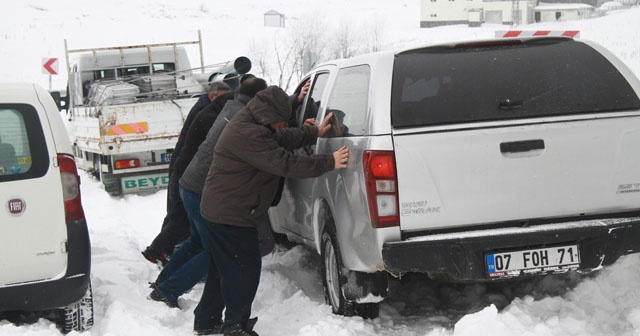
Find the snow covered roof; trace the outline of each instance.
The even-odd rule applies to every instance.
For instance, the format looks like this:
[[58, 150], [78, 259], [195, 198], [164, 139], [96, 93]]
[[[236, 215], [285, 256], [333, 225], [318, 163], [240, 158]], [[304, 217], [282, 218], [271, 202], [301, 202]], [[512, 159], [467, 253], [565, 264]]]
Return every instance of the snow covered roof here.
[[593, 6], [587, 4], [575, 3], [545, 3], [541, 2], [533, 9], [538, 10], [570, 10], [589, 9], [593, 9]]
[[270, 10], [265, 13], [263, 14], [266, 15], [282, 15], [282, 14], [274, 10]]
[[610, 1], [602, 4], [599, 8], [602, 9], [615, 9], [622, 8], [623, 6], [620, 2], [614, 1]]

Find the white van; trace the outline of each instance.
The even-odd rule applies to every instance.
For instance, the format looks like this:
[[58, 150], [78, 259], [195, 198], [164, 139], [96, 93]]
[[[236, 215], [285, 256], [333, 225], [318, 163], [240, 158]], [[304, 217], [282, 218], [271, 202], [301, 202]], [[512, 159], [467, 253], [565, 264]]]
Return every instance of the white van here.
[[47, 91], [37, 85], [25, 83], [0, 83], [0, 204], [0, 309], [0, 320], [7, 319], [18, 323], [25, 317], [44, 317], [57, 322], [63, 332], [88, 330], [93, 324], [93, 304], [90, 280], [91, 250], [87, 225], [81, 201], [78, 175], [70, 142], [55, 102]]

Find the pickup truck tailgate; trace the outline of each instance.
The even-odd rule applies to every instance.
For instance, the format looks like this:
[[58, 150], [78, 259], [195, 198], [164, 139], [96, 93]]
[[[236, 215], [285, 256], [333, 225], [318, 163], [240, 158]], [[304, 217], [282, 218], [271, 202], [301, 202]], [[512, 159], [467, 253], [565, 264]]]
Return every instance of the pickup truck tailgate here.
[[501, 126], [493, 122], [490, 127], [471, 127], [434, 131], [424, 128], [419, 132], [407, 129], [394, 133], [394, 140], [398, 180], [399, 202], [402, 230], [428, 230], [500, 222], [638, 209], [640, 203], [640, 112], [593, 117], [569, 118], [558, 120], [523, 121]]

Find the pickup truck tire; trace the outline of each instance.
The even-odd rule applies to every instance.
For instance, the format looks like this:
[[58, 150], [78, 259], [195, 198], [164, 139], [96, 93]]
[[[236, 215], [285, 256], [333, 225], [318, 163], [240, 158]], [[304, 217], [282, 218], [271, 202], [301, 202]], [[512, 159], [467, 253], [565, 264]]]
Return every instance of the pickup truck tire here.
[[88, 330], [92, 327], [94, 322], [93, 315], [93, 300], [91, 283], [89, 285], [85, 294], [79, 301], [62, 309], [59, 323], [63, 333], [66, 334], [72, 331], [82, 332]]
[[101, 179], [101, 167], [100, 169], [101, 164], [101, 160], [99, 155], [95, 155], [94, 153], [93, 158], [93, 169], [91, 173], [95, 177], [100, 181]]
[[332, 223], [327, 226], [322, 237], [322, 248], [321, 252], [322, 266], [322, 276], [326, 302], [332, 306], [333, 313], [346, 316], [360, 316], [366, 319], [372, 319], [378, 317], [379, 311], [379, 303], [375, 302], [359, 303], [353, 300], [348, 300], [344, 293], [352, 291], [349, 287], [349, 279], [357, 279], [356, 272], [347, 270], [343, 265], [339, 247], [337, 242], [335, 229]]
[[102, 182], [105, 190], [109, 195], [114, 196], [121, 196], [122, 192], [120, 184], [120, 179], [116, 175], [106, 172], [102, 171], [102, 156], [97, 154], [93, 154], [92, 157], [93, 168], [91, 173], [97, 180]]
[[121, 196], [122, 192], [120, 184], [120, 179], [116, 175], [109, 173], [104, 173], [100, 167], [100, 176], [99, 180], [102, 181], [105, 190], [109, 195], [114, 196]]

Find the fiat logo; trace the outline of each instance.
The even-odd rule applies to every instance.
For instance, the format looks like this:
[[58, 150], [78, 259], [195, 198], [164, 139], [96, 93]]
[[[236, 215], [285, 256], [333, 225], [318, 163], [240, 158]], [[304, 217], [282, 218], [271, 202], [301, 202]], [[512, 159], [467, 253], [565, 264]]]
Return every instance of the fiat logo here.
[[19, 215], [23, 214], [26, 208], [26, 203], [23, 199], [16, 198], [9, 200], [7, 203], [7, 208], [9, 212], [13, 215]]

